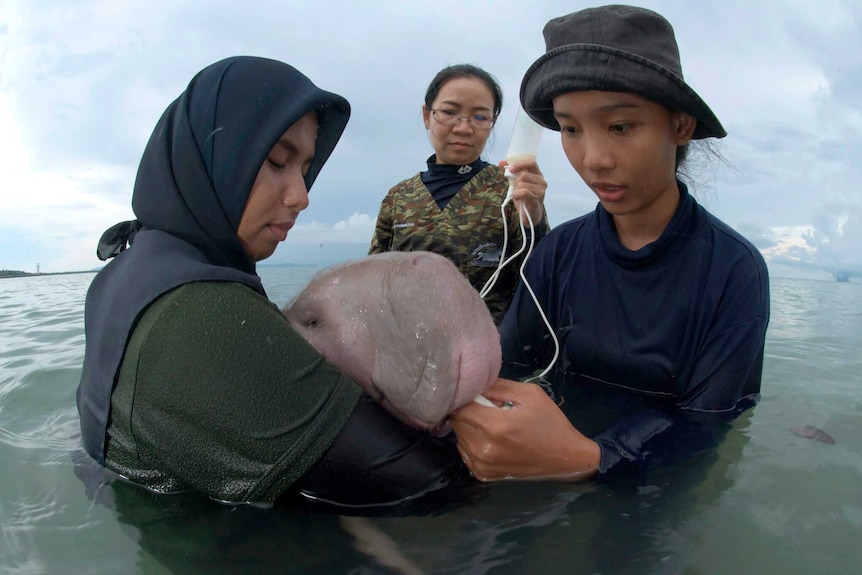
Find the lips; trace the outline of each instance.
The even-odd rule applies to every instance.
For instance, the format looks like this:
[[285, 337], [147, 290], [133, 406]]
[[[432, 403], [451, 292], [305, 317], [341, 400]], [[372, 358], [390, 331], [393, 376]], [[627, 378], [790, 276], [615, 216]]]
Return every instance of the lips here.
[[287, 237], [289, 230], [294, 226], [293, 222], [285, 222], [281, 223], [275, 224], [270, 224], [269, 226], [273, 233], [276, 239], [280, 242], [284, 241]]
[[622, 200], [627, 187], [606, 182], [594, 182], [590, 184], [590, 186], [596, 194], [601, 202], [616, 202]]

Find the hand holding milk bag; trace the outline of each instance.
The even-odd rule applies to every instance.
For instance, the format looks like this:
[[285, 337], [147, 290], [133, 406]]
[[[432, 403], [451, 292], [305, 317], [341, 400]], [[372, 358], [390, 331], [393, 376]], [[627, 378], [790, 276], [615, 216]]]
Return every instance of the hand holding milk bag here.
[[[517, 176], [510, 171], [510, 165], [516, 162], [526, 160], [535, 160], [541, 140], [542, 127], [533, 121], [519, 105], [514, 124], [514, 129], [507, 152], [505, 160], [507, 164], [504, 173], [509, 182], [507, 194], [501, 206], [501, 214], [504, 230], [502, 251], [498, 267], [486, 283], [480, 293], [481, 298], [485, 298], [495, 284], [501, 270], [523, 252], [526, 248], [526, 235], [523, 222], [521, 220], [522, 243], [521, 248], [514, 254], [507, 258], [508, 239], [507, 220], [505, 212], [505, 208], [513, 199]], [[533, 222], [528, 211], [527, 216], [532, 232]]]
[[[520, 106], [515, 119], [513, 132], [505, 159], [508, 165], [527, 159], [535, 160], [540, 145], [543, 128], [532, 120]], [[506, 202], [510, 201], [514, 190], [515, 178], [507, 165], [505, 169], [505, 175], [509, 180], [510, 184], [507, 196]]]
[[[501, 206], [501, 211], [504, 228], [504, 241], [500, 263], [496, 272], [488, 281], [480, 294], [483, 298], [490, 291], [501, 269], [526, 249], [526, 236], [523, 222], [521, 219], [522, 244], [521, 249], [510, 257], [506, 259], [508, 233], [507, 232], [507, 219], [505, 213], [505, 208], [513, 199], [517, 176], [511, 172], [510, 165], [523, 160], [535, 160], [541, 140], [543, 128], [532, 120], [520, 106], [515, 119], [513, 132], [505, 159], [506, 163], [504, 174], [509, 182], [507, 194]], [[534, 226], [532, 218], [527, 209], [527, 217], [532, 231]]]

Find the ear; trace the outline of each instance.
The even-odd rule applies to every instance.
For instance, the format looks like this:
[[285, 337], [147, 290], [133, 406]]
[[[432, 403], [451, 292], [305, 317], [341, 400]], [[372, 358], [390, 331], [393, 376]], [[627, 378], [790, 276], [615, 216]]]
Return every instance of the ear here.
[[678, 111], [673, 111], [671, 120], [674, 140], [677, 146], [685, 145], [689, 143], [696, 128], [697, 120], [692, 116], [684, 112]]
[[422, 110], [422, 115], [424, 123], [426, 130], [430, 130], [430, 109], [427, 109], [425, 105], [423, 103]]

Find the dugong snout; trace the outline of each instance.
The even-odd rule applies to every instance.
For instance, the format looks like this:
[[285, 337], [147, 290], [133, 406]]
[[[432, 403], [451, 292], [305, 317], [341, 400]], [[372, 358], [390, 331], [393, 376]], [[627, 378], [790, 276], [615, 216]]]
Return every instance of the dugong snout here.
[[466, 404], [485, 391], [498, 377], [501, 361], [499, 336], [490, 313], [476, 291], [449, 260], [435, 253], [418, 251], [377, 254], [326, 268], [317, 273], [283, 310], [289, 322], [317, 351], [405, 422], [416, 427], [429, 429], [439, 426], [450, 412]]

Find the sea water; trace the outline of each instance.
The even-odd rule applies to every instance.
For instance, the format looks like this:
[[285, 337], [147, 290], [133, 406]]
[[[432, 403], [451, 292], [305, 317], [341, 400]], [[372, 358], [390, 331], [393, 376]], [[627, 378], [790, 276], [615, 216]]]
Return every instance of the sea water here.
[[[82, 459], [75, 396], [84, 351], [83, 308], [85, 294], [94, 273], [0, 279], [0, 574], [335, 573], [467, 573], [471, 574], [578, 573], [602, 574], [860, 573], [862, 558], [862, 284], [776, 278], [771, 280], [772, 318], [768, 332], [761, 403], [738, 419], [719, 448], [651, 474], [604, 483], [507, 483], [479, 486], [460, 503], [360, 519], [359, 526], [336, 515], [275, 508], [226, 507], [197, 496], [158, 497], [112, 479]], [[313, 274], [314, 267], [263, 267], [259, 271], [272, 300], [281, 306]], [[832, 445], [794, 434], [790, 428], [810, 425], [828, 433], [836, 441]]]

